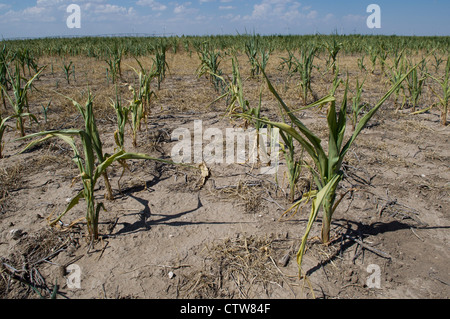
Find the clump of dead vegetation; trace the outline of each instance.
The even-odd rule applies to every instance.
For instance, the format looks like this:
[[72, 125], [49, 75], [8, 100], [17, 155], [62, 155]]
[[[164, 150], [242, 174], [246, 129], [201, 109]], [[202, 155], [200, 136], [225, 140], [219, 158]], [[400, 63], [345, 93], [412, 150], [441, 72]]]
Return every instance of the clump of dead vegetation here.
[[[71, 247], [77, 246], [78, 240], [74, 234], [69, 234], [48, 229], [46, 229], [38, 233], [34, 234], [21, 233], [12, 253], [6, 257], [0, 256], [0, 298], [29, 298], [56, 298], [60, 283], [56, 282], [47, 282], [39, 270], [40, 266], [44, 263], [50, 263], [57, 255]], [[66, 269], [62, 265], [60, 269]]]
[[241, 234], [235, 238], [227, 238], [223, 240], [214, 242], [204, 248], [203, 252], [206, 256], [204, 266], [201, 272], [195, 271], [184, 276], [180, 279], [177, 289], [178, 297], [187, 298], [246, 298], [271, 297], [276, 289], [290, 289], [294, 298], [295, 294], [292, 287], [299, 284], [297, 276], [287, 276], [282, 269], [289, 261], [290, 256], [293, 251], [291, 240], [273, 236], [260, 237], [253, 235], [249, 236]]

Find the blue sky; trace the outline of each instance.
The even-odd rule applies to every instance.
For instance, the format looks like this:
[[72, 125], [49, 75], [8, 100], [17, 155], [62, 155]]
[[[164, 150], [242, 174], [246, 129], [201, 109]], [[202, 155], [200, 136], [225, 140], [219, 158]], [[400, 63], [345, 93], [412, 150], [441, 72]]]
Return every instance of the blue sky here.
[[[16, 0], [10, 1], [0, 0], [0, 36], [4, 38], [27, 37], [40, 37], [70, 35], [92, 35], [129, 33], [191, 35], [230, 34], [253, 32], [264, 34], [312, 34], [316, 33], [329, 34], [335, 32], [342, 34], [358, 33], [362, 34], [433, 35], [450, 35], [450, 0], [419, 1], [415, 0], [371, 0], [367, 1], [355, 0], [240, 0], [177, 0], [173, 1], [153, 0]], [[66, 10], [71, 3], [81, 6], [81, 29], [69, 29], [65, 23], [69, 14]], [[367, 6], [374, 3], [381, 7], [381, 29], [368, 29], [366, 22], [369, 15], [366, 11]]]

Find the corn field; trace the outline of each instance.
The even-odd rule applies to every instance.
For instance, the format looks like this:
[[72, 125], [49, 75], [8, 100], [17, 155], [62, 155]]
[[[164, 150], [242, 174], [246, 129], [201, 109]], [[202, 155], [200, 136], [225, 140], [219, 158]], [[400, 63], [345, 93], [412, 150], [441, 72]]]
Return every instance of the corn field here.
[[[304, 287], [309, 285], [314, 253], [328, 256], [327, 262], [319, 261], [320, 267], [334, 267], [332, 249], [343, 250], [345, 240], [386, 259], [387, 253], [370, 247], [353, 233], [343, 232], [344, 224], [358, 223], [361, 209], [352, 210], [352, 201], [363, 192], [378, 200], [375, 210], [379, 220], [392, 207], [409, 208], [409, 221], [416, 221], [419, 208], [408, 205], [408, 192], [402, 193], [404, 206], [400, 206], [400, 193], [390, 196], [387, 189], [373, 195], [381, 181], [371, 183], [384, 168], [398, 175], [425, 176], [413, 171], [422, 165], [437, 166], [448, 172], [420, 189], [446, 208], [449, 190], [448, 169], [448, 119], [450, 60], [450, 37], [363, 36], [359, 35], [269, 36], [249, 35], [223, 36], [148, 38], [61, 38], [0, 41], [0, 169], [5, 171], [0, 201], [1, 215], [12, 210], [13, 200], [20, 192], [17, 186], [9, 189], [6, 177], [17, 163], [24, 162], [18, 172], [27, 180], [34, 176], [48, 186], [55, 177], [49, 172], [55, 164], [55, 176], [66, 176], [58, 183], [61, 194], [47, 204], [45, 227], [71, 236], [75, 231], [82, 235], [90, 250], [96, 247], [108, 254], [105, 242], [143, 228], [159, 227], [164, 237], [174, 224], [183, 227], [191, 222], [196, 228], [208, 221], [196, 219], [172, 222], [173, 216], [152, 213], [180, 195], [187, 206], [195, 202], [188, 194], [199, 194], [197, 210], [211, 208], [200, 203], [200, 196], [213, 196], [213, 203], [221, 202], [224, 197], [246, 211], [253, 212], [259, 209], [273, 216], [267, 229], [277, 229], [279, 224], [294, 237], [289, 252], [295, 256], [295, 272], [290, 274]], [[256, 130], [255, 149], [268, 142], [258, 136], [263, 129], [278, 130], [280, 149], [278, 156], [281, 166], [274, 175], [257, 175], [264, 154], [258, 154], [256, 163], [220, 164], [191, 162], [177, 163], [170, 158], [171, 134], [179, 126], [192, 126], [196, 117], [213, 126]], [[158, 200], [150, 194], [158, 191], [158, 183], [169, 179], [184, 183], [165, 200]], [[413, 142], [424, 132], [433, 132], [437, 142], [447, 146], [440, 154], [430, 146]], [[279, 269], [275, 273], [286, 273], [285, 265], [275, 261], [269, 253], [272, 241], [258, 251], [247, 248], [248, 256], [264, 252], [269, 265]], [[414, 146], [406, 154], [395, 156], [395, 141], [384, 136], [397, 136]], [[235, 277], [232, 272], [228, 279], [241, 298], [251, 295], [243, 290], [246, 277]], [[208, 276], [199, 276], [193, 286], [182, 290], [189, 278], [185, 278], [178, 281], [177, 296], [184, 291], [189, 296]], [[219, 216], [225, 216], [235, 208], [222, 204], [217, 206]], [[213, 285], [224, 295], [222, 282], [203, 286], [205, 295]], [[119, 222], [133, 215], [138, 209], [140, 222]], [[31, 278], [25, 280], [34, 291], [41, 289]], [[2, 266], [2, 273], [17, 276], [11, 267]], [[149, 196], [145, 201], [135, 197], [143, 191]], [[35, 194], [38, 206], [48, 201]], [[368, 154], [364, 150], [377, 153], [367, 164]], [[228, 185], [218, 185], [226, 173]], [[146, 203], [144, 210], [136, 208], [137, 203]], [[424, 224], [403, 226], [413, 230]], [[160, 216], [153, 225], [146, 220]], [[423, 163], [415, 161], [423, 155]], [[359, 256], [356, 249], [353, 261]]]

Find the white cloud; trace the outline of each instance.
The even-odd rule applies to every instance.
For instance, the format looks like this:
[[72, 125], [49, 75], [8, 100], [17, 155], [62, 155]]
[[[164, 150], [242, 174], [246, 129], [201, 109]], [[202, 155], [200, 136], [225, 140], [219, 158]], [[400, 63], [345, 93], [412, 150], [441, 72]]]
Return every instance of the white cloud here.
[[[12, 9], [0, 15], [0, 29], [7, 29], [2, 25], [7, 25], [11, 33], [15, 34], [19, 26], [22, 28], [24, 23], [32, 24], [33, 28], [27, 27], [27, 31], [25, 36], [32, 34], [37, 30], [47, 28], [49, 33], [56, 31], [64, 32], [66, 25], [66, 19], [70, 13], [66, 11], [68, 5], [74, 2], [80, 5], [82, 16], [82, 25], [86, 25], [85, 23], [109, 22], [120, 21], [130, 21], [136, 16], [136, 12], [133, 7], [129, 7], [111, 4], [106, 0], [36, 0], [35, 4], [20, 10]], [[59, 26], [61, 28], [55, 29], [55, 26]], [[52, 28], [48, 27], [51, 22]]]
[[157, 11], [163, 11], [167, 9], [167, 6], [161, 3], [154, 0], [138, 0], [136, 4], [140, 6], [147, 6], [151, 8], [152, 10]]
[[258, 4], [254, 4], [252, 14], [244, 16], [244, 19], [249, 20], [266, 20], [277, 21], [290, 22], [296, 19], [313, 19], [317, 18], [318, 12], [313, 10], [311, 12], [311, 6], [307, 7], [301, 8], [301, 3], [297, 1], [291, 0], [263, 0]]
[[173, 11], [176, 15], [187, 15], [194, 14], [198, 12], [198, 9], [197, 9], [190, 7], [192, 4], [192, 2], [186, 2], [182, 4], [176, 4], [176, 5]]

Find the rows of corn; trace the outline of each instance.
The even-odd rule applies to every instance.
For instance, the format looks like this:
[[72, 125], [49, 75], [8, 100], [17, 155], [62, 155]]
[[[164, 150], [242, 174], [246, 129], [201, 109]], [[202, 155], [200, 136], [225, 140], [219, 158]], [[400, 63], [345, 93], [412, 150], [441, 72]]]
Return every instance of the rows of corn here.
[[[208, 77], [217, 96], [210, 103], [225, 100], [224, 114], [231, 118], [240, 118], [257, 130], [263, 127], [279, 129], [281, 140], [281, 154], [286, 160], [289, 185], [289, 200], [293, 203], [287, 212], [295, 212], [309, 202], [312, 206], [306, 231], [298, 251], [297, 260], [300, 268], [309, 233], [318, 216], [322, 211], [322, 243], [330, 242], [330, 225], [335, 211], [340, 202], [336, 197], [338, 187], [343, 178], [342, 166], [349, 150], [374, 115], [388, 99], [393, 100], [396, 112], [407, 108], [412, 115], [428, 112], [434, 108], [439, 110], [441, 126], [447, 124], [450, 64], [449, 53], [450, 37], [344, 36], [261, 36], [254, 34], [234, 36], [149, 38], [99, 38], [43, 39], [19, 41], [1, 41], [0, 53], [0, 159], [8, 149], [2, 141], [5, 133], [16, 130], [21, 139], [33, 139], [23, 151], [46, 140], [57, 138], [67, 143], [73, 151], [73, 160], [78, 168], [83, 190], [71, 200], [67, 208], [51, 224], [55, 224], [83, 198], [87, 203], [86, 221], [91, 240], [98, 239], [98, 219], [104, 203], [95, 203], [94, 189], [99, 179], [103, 178], [106, 188], [105, 199], [114, 200], [107, 173], [114, 162], [120, 163], [125, 171], [129, 159], [164, 161], [169, 164], [173, 163], [144, 154], [125, 151], [125, 139], [131, 138], [133, 146], [137, 147], [137, 134], [148, 117], [153, 99], [161, 88], [171, 67], [166, 58], [166, 53], [176, 54], [181, 51], [198, 57], [197, 77]], [[94, 101], [90, 93], [83, 104], [66, 95], [86, 124], [80, 129], [61, 129], [30, 133], [39, 119], [29, 110], [28, 95], [31, 90], [38, 90], [44, 69], [57, 67], [63, 70], [67, 83], [75, 79], [76, 67], [70, 59], [75, 56], [83, 56], [104, 62], [108, 84], [116, 86], [116, 95], [111, 97], [111, 107], [115, 110], [117, 129], [114, 134], [116, 148], [113, 154], [104, 154], [101, 137], [94, 114]], [[262, 87], [258, 104], [252, 105], [243, 84], [248, 78], [241, 76], [240, 60], [243, 56], [248, 65], [251, 79], [258, 78], [278, 103], [280, 116], [273, 120], [261, 111]], [[285, 102], [280, 91], [272, 84], [266, 66], [272, 59], [286, 78], [295, 78], [299, 89], [298, 102], [293, 106]], [[301, 121], [298, 112], [315, 108], [326, 108], [328, 139], [325, 148], [319, 135]], [[364, 102], [363, 92], [367, 77], [374, 76], [374, 72], [389, 85], [373, 106]], [[138, 81], [129, 87], [128, 103], [123, 104], [119, 88], [122, 83], [123, 59], [132, 57], [140, 67], [132, 69]], [[345, 55], [357, 56], [359, 72], [355, 87], [351, 87], [352, 80], [341, 66], [339, 57]], [[319, 96], [312, 88], [314, 69], [333, 78], [328, 94]], [[306, 170], [313, 176], [314, 187], [296, 200], [296, 186], [301, 176]], [[60, 65], [37, 65], [40, 57], [59, 57]], [[421, 101], [425, 86], [433, 92], [434, 101], [425, 105]], [[152, 66], [146, 69], [139, 59], [152, 56]], [[326, 59], [325, 67], [319, 70], [317, 60], [319, 56]], [[228, 75], [222, 66], [226, 62], [231, 62], [232, 72]], [[51, 101], [42, 106], [45, 116]], [[344, 93], [339, 99], [336, 92], [341, 87]], [[131, 136], [127, 136], [126, 126], [130, 127]]]

